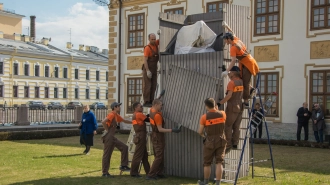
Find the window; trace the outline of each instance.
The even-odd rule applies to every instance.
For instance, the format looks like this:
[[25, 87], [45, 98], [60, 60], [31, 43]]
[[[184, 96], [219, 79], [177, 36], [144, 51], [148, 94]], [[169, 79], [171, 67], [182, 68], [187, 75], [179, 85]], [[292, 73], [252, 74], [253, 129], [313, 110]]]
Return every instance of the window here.
[[29, 98], [29, 86], [25, 86], [24, 89], [24, 98]]
[[86, 70], [86, 80], [89, 80], [89, 70]]
[[0, 97], [4, 97], [4, 85], [0, 85]]
[[85, 94], [85, 98], [88, 99], [89, 99], [89, 89], [86, 89]]
[[25, 64], [24, 67], [24, 74], [25, 76], [29, 76], [29, 64]]
[[98, 71], [96, 71], [96, 81], [99, 81], [100, 80], [99, 76], [100, 72]]
[[39, 87], [35, 87], [35, 98], [40, 98], [39, 95]]
[[133, 103], [138, 102], [140, 102], [140, 99], [142, 95], [142, 78], [129, 78], [127, 79], [128, 83], [127, 90], [128, 90], [127, 97], [128, 101], [127, 102], [127, 112], [129, 113], [133, 113], [133, 109], [132, 107]]
[[4, 63], [2, 62], [0, 62], [0, 74], [4, 74], [4, 68], [3, 70], [4, 67]]
[[59, 78], [59, 67], [55, 67], [54, 70], [55, 68], [55, 78]]
[[44, 96], [45, 98], [49, 98], [49, 87], [45, 87], [44, 91], [45, 89]]
[[329, 29], [330, 27], [330, 0], [311, 0], [311, 29]]
[[106, 81], [108, 81], [108, 74], [109, 74], [107, 70], [106, 72]]
[[184, 8], [182, 6], [181, 8], [177, 8], [164, 10], [164, 13], [175, 14], [179, 14], [183, 15]]
[[54, 89], [54, 98], [58, 98], [58, 88], [56, 86]]
[[96, 89], [96, 99], [100, 99], [100, 95], [99, 97], [100, 93], [99, 95], [100, 90], [98, 89]]
[[35, 76], [37, 76], [38, 78], [39, 74], [39, 65], [35, 65]]
[[63, 68], [63, 78], [67, 78], [67, 68], [65, 68], [67, 67]]
[[79, 79], [79, 69], [75, 69], [75, 79]]
[[144, 45], [144, 13], [140, 14], [138, 14], [130, 15], [128, 17], [128, 29], [128, 38], [129, 36], [128, 43], [128, 48], [136, 48], [143, 47]]
[[[13, 71], [14, 75], [18, 75], [19, 74], [18, 70], [19, 66], [18, 68], [18, 63], [14, 63], [13, 69], [14, 67]], [[0, 68], [1, 68], [1, 67], [0, 66]]]
[[13, 97], [17, 98], [18, 96], [18, 86], [13, 86]]
[[223, 7], [224, 2], [225, 3], [228, 3], [228, 0], [223, 1], [213, 2], [207, 3], [207, 12], [215, 12], [222, 11]]
[[[260, 73], [260, 83], [259, 85], [261, 97], [263, 101], [264, 109], [265, 107], [265, 113], [267, 110], [267, 117], [278, 117], [279, 115], [278, 110], [278, 102], [279, 98], [278, 94], [279, 90], [279, 73], [277, 72], [271, 72], [267, 73]], [[267, 103], [268, 98], [270, 101], [271, 99], [272, 104]], [[271, 107], [270, 108], [266, 106], [268, 105]]]
[[45, 77], [49, 77], [49, 66], [45, 66]]
[[280, 18], [280, 0], [255, 0], [255, 11], [254, 30], [254, 34], [257, 35], [277, 34], [281, 33], [279, 31], [280, 21], [279, 16]]
[[79, 88], [75, 88], [75, 99], [79, 99]]
[[319, 103], [321, 108], [324, 112], [326, 118], [330, 118], [330, 70], [326, 70], [328, 71], [311, 71], [310, 80], [311, 87], [310, 88], [310, 107], [312, 107], [313, 103]]
[[66, 100], [67, 96], [67, 88], [63, 88], [63, 98], [65, 98]]
[[108, 88], [106, 91], [106, 99], [108, 99]]

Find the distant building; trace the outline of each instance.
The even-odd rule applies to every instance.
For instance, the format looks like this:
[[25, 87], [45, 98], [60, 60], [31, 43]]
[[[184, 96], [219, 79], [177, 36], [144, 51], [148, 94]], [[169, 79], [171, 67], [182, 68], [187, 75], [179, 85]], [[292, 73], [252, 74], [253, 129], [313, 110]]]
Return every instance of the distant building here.
[[[71, 101], [78, 101], [84, 104], [91, 104], [94, 102], [104, 102], [107, 106], [108, 92], [108, 50], [104, 48], [101, 52], [97, 47], [80, 45], [78, 49], [73, 49], [72, 45], [69, 41], [64, 48], [58, 48], [51, 45], [49, 38], [44, 38], [39, 41], [32, 41], [29, 36], [19, 34], [22, 32], [13, 33], [16, 25], [12, 26], [2, 27], [9, 19], [0, 19], [0, 104], [8, 103], [6, 105], [24, 104], [28, 101], [41, 101], [46, 104], [46, 103], [55, 101], [60, 102], [64, 105]], [[14, 14], [12, 13], [5, 13], [0, 9], [0, 17], [3, 14]], [[32, 24], [31, 31], [35, 30], [34, 24]], [[31, 20], [35, 20], [35, 16], [31, 16]], [[6, 32], [1, 30], [6, 28]]]
[[3, 3], [0, 3], [0, 31], [6, 36], [13, 36], [14, 33], [19, 34], [23, 33], [22, 32], [22, 18], [25, 17], [24, 15], [16, 14], [14, 10], [6, 9], [4, 8]]

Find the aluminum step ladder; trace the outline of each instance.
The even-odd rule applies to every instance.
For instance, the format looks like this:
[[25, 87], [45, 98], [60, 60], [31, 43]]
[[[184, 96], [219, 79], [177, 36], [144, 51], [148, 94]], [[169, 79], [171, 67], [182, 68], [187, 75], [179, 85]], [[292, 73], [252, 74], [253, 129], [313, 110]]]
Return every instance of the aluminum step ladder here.
[[[240, 130], [246, 132], [240, 132], [240, 142], [243, 141], [243, 145], [242, 145], [241, 149], [236, 150], [232, 150], [229, 154], [234, 151], [235, 152], [240, 153], [238, 157], [237, 155], [233, 158], [225, 158], [224, 170], [223, 174], [225, 179], [221, 179], [221, 182], [231, 183], [236, 185], [239, 177], [240, 171], [242, 166], [247, 165], [248, 170], [251, 163], [252, 169], [252, 178], [254, 178], [254, 164], [262, 162], [271, 161], [272, 165], [273, 177], [276, 181], [276, 175], [274, 165], [274, 160], [270, 140], [267, 122], [266, 123], [265, 115], [260, 112], [256, 113], [264, 116], [257, 118], [257, 121], [253, 119], [252, 111], [255, 105], [257, 97], [258, 96], [260, 103], [261, 108], [263, 108], [262, 100], [259, 87], [260, 81], [260, 73], [258, 73], [257, 76], [255, 91], [257, 93], [253, 95], [252, 101], [252, 105], [248, 109], [248, 116], [241, 119], [244, 120], [248, 120], [247, 127], [241, 127]], [[270, 155], [270, 159], [261, 160], [255, 161], [254, 156], [254, 145], [253, 134], [258, 126], [260, 124], [264, 124], [267, 135], [267, 139], [269, 148]], [[246, 151], [248, 144], [251, 144], [251, 158], [247, 161], [243, 161], [244, 155]], [[239, 164], [232, 165], [233, 161]], [[243, 133], [244, 137], [241, 137]]]

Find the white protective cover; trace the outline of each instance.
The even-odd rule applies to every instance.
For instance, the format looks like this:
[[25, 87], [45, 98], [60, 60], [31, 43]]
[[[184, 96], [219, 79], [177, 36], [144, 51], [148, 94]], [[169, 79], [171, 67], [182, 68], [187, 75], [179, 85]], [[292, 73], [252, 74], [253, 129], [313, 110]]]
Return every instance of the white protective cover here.
[[[199, 53], [208, 52], [212, 52], [216, 51], [212, 48], [208, 48], [215, 42], [216, 38], [217, 35], [206, 25], [204, 21], [199, 21], [192, 25], [182, 27], [179, 31], [177, 35], [177, 38], [175, 48], [175, 54]], [[203, 40], [204, 40], [201, 47], [193, 47], [193, 43], [197, 40], [200, 35]]]

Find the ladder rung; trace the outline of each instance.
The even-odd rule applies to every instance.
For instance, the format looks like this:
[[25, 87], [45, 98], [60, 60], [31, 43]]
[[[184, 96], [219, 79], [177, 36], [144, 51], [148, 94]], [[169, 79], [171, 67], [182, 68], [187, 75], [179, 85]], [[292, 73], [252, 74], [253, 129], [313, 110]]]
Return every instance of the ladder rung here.
[[223, 170], [226, 172], [236, 173], [237, 171], [238, 170], [228, 169], [224, 168]]
[[221, 179], [221, 182], [232, 183], [236, 183], [234, 182], [236, 181], [232, 180]]
[[240, 129], [246, 130], [248, 128], [242, 127]]
[[270, 161], [272, 159], [266, 159], [264, 160], [260, 160], [251, 162], [248, 164], [252, 164], [253, 162], [253, 164], [258, 163]]

